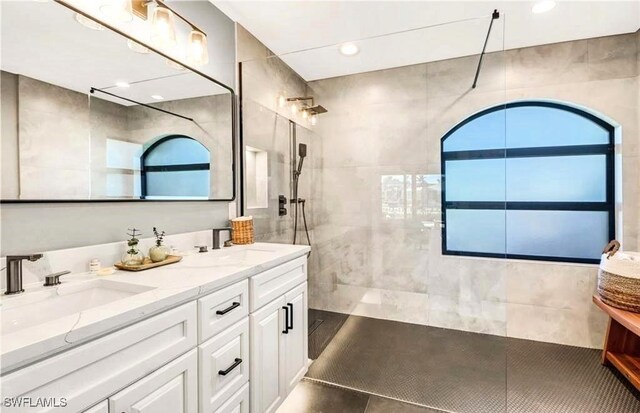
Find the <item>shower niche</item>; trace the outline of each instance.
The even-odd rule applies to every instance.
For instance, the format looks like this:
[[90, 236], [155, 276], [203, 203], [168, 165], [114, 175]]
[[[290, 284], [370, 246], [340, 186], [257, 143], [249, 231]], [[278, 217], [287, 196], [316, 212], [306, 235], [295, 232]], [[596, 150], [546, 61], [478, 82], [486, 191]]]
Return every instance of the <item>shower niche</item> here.
[[268, 168], [268, 152], [251, 146], [245, 146], [245, 162], [247, 209], [263, 209], [269, 207]]

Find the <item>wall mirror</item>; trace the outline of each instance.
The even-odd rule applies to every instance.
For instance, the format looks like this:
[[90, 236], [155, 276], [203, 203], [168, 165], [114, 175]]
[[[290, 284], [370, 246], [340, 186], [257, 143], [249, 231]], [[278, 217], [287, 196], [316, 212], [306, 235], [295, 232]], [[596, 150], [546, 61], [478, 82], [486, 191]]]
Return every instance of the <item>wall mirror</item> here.
[[95, 22], [56, 2], [3, 2], [1, 16], [2, 134], [0, 138], [2, 157], [2, 177], [1, 194], [3, 202], [173, 200], [231, 200], [234, 196], [233, 91], [215, 80], [184, 67], [103, 26], [95, 26]]

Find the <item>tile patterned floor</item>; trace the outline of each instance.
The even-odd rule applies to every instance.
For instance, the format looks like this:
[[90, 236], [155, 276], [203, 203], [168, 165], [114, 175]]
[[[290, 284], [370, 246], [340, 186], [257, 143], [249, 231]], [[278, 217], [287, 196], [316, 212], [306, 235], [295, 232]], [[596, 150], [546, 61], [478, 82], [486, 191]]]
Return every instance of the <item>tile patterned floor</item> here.
[[[311, 366], [308, 375], [309, 379], [334, 384], [369, 394], [375, 394], [454, 413], [640, 413], [640, 394], [615, 372], [599, 364], [599, 351], [595, 350], [486, 335], [355, 316], [342, 318], [339, 329]], [[370, 397], [367, 403], [371, 409], [393, 402], [383, 399], [372, 402]], [[306, 413], [304, 409], [295, 413]], [[322, 314], [315, 315], [330, 318]]]

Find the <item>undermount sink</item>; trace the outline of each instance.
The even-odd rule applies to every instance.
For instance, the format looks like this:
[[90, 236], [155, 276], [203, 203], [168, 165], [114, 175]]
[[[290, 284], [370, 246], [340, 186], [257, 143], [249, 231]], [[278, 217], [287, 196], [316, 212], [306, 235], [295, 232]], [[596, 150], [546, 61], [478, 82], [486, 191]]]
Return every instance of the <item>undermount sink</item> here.
[[4, 335], [35, 326], [106, 304], [114, 302], [153, 289], [152, 287], [104, 279], [95, 279], [87, 281], [78, 281], [33, 292], [29, 292], [18, 296], [5, 298], [0, 308], [1, 324], [1, 334]]

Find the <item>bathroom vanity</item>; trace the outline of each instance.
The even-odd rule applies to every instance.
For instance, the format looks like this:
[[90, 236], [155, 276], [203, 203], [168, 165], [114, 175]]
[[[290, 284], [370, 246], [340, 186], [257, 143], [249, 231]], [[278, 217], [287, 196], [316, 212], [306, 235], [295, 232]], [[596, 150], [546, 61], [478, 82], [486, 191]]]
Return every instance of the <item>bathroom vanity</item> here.
[[253, 244], [186, 256], [180, 263], [139, 273], [117, 272], [112, 276], [71, 275], [58, 287], [27, 286], [27, 292], [2, 299], [2, 385], [3, 412], [40, 412], [51, 411], [109, 413], [156, 412], [179, 413], [274, 412], [307, 370], [307, 253], [310, 247], [273, 244]]

